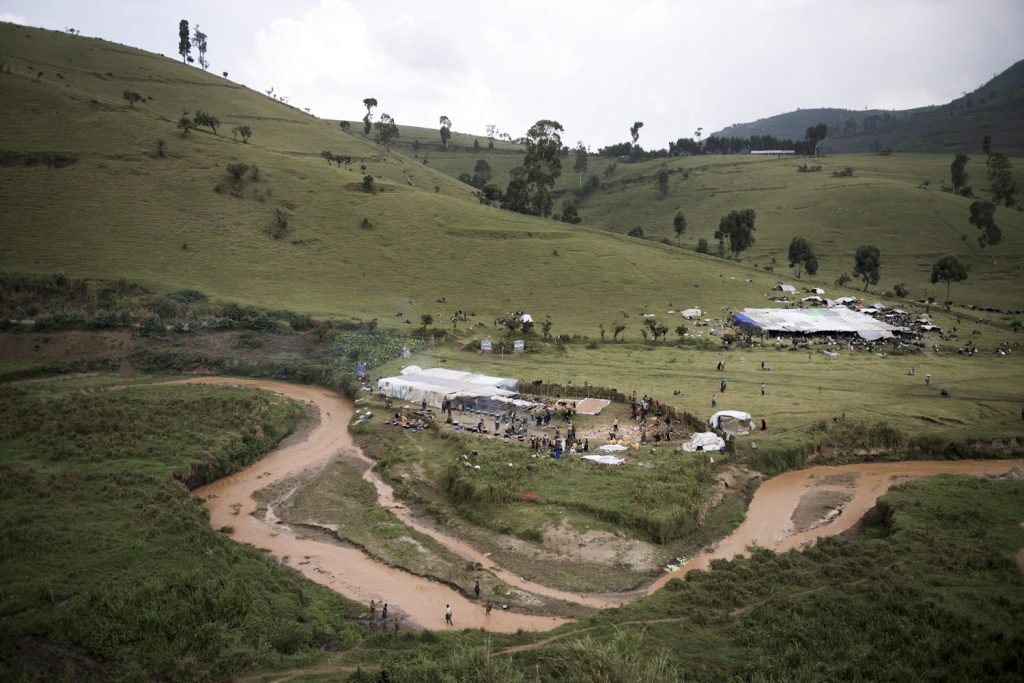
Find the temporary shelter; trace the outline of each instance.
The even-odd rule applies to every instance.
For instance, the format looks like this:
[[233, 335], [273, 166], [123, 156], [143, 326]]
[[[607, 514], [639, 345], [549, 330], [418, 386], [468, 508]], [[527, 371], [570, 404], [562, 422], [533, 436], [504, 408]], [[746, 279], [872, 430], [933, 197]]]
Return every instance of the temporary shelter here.
[[710, 432], [694, 433], [688, 442], [682, 443], [682, 449], [687, 452], [704, 451], [717, 451], [725, 447], [725, 442], [721, 437], [714, 433]]
[[406, 366], [398, 376], [381, 378], [378, 382], [378, 390], [390, 397], [417, 403], [425, 401], [428, 405], [439, 407], [444, 399], [462, 399], [466, 407], [482, 412], [500, 413], [508, 403], [532, 405], [514, 398], [518, 389], [518, 381], [514, 379], [489, 376], [440, 368], [423, 369], [418, 366]]
[[689, 319], [698, 319], [701, 317], [702, 313], [701, 309], [696, 307], [683, 310], [681, 313], [682, 317]]
[[776, 285], [775, 289], [787, 293], [793, 293], [797, 292], [796, 287], [792, 285], [781, 283]]
[[823, 334], [839, 332], [870, 333], [878, 332], [880, 337], [888, 337], [902, 329], [864, 314], [841, 307], [835, 308], [790, 309], [773, 308], [757, 309], [746, 309], [741, 313], [734, 314], [733, 318], [738, 323], [760, 328], [772, 332], [779, 332], [809, 334]]
[[750, 414], [746, 412], [726, 410], [724, 411], [719, 411], [712, 415], [709, 422], [713, 428], [722, 430], [731, 435], [744, 435], [755, 429], [755, 424]]

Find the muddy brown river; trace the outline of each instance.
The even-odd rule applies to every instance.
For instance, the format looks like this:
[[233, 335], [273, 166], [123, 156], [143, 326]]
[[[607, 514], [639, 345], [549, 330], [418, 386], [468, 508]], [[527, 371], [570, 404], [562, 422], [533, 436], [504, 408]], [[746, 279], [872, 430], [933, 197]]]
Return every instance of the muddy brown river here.
[[[445, 604], [452, 605], [455, 628], [478, 628], [498, 632], [549, 630], [567, 621], [561, 618], [522, 614], [498, 609], [486, 616], [480, 603], [466, 598], [446, 585], [385, 565], [355, 548], [306, 537], [275, 518], [271, 507], [266, 515], [256, 516], [255, 492], [341, 454], [371, 463], [353, 443], [347, 428], [354, 414], [352, 402], [327, 389], [272, 381], [214, 377], [184, 379], [176, 383], [233, 385], [261, 389], [312, 405], [319, 411], [320, 419], [301, 442], [284, 445], [243, 470], [193, 491], [209, 508], [212, 528], [232, 527], [231, 539], [270, 551], [279, 560], [314, 581], [368, 605], [371, 599], [389, 604], [389, 610], [408, 619], [407, 625], [443, 629]], [[850, 528], [890, 486], [906, 479], [945, 473], [1001, 473], [1016, 465], [1024, 466], [1024, 460], [994, 461], [920, 461], [819, 467], [785, 473], [763, 483], [752, 500], [745, 521], [713, 549], [699, 554], [645, 588], [630, 594], [574, 594], [529, 581], [499, 566], [474, 547], [417, 520], [408, 508], [395, 500], [392, 488], [369, 469], [363, 477], [377, 489], [378, 503], [392, 511], [405, 525], [433, 538], [465, 560], [479, 563], [503, 582], [537, 594], [599, 608], [612, 607], [655, 590], [692, 569], [706, 568], [712, 559], [735, 557], [752, 544], [778, 551], [802, 547], [820, 537], [837, 534]], [[835, 489], [845, 503], [809, 528], [793, 527], [793, 512], [812, 488], [822, 491]]]

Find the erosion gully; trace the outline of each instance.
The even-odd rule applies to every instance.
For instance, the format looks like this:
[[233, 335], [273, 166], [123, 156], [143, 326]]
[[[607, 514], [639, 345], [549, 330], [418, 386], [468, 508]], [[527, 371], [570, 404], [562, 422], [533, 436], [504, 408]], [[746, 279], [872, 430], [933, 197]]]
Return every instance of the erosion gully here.
[[[445, 605], [452, 605], [455, 628], [480, 628], [492, 632], [544, 631], [566, 623], [567, 619], [496, 610], [487, 616], [480, 602], [469, 599], [447, 585], [405, 572], [376, 560], [356, 548], [307, 537], [276, 518], [271, 504], [266, 514], [257, 516], [253, 493], [312, 467], [324, 465], [332, 458], [343, 457], [368, 465], [374, 464], [354, 444], [347, 428], [355, 412], [352, 402], [331, 391], [315, 387], [272, 381], [218, 377], [195, 377], [174, 383], [241, 386], [272, 392], [310, 405], [319, 411], [319, 420], [302, 441], [282, 446], [246, 468], [192, 492], [206, 503], [213, 528], [232, 527], [231, 539], [269, 551], [283, 563], [315, 581], [359, 602], [388, 602], [390, 612], [405, 617], [408, 626], [443, 629]], [[1024, 466], [1024, 460], [988, 461], [915, 461], [818, 467], [784, 473], [763, 483], [753, 497], [745, 521], [712, 549], [703, 551], [643, 589], [630, 593], [592, 594], [564, 592], [523, 578], [494, 563], [490, 557], [462, 541], [416, 519], [410, 510], [395, 499], [393, 489], [369, 467], [362, 476], [377, 490], [378, 504], [390, 510], [403, 524], [436, 540], [455, 554], [480, 566], [507, 584], [540, 595], [598, 608], [612, 607], [654, 591], [691, 570], [707, 568], [711, 561], [742, 555], [752, 544], [781, 552], [806, 545], [821, 537], [840, 533], [852, 527], [889, 487], [907, 479], [946, 473], [974, 474], [1003, 472], [1015, 465]], [[846, 488], [853, 496], [838, 514], [814, 528], [795, 532], [789, 519], [804, 495], [826, 477], [848, 474]]]

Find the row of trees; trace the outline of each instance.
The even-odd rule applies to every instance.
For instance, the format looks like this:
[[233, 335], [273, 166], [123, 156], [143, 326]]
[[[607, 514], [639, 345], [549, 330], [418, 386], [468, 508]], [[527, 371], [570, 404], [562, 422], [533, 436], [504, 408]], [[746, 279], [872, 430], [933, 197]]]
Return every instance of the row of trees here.
[[724, 137], [712, 136], [701, 140], [701, 128], [694, 132], [694, 137], [682, 138], [668, 142], [668, 149], [644, 150], [638, 143], [639, 131], [644, 123], [638, 121], [629, 129], [632, 141], [613, 144], [598, 149], [597, 155], [618, 158], [628, 158], [633, 160], [704, 154], [735, 154], [766, 150], [791, 149], [801, 155], [817, 155], [820, 143], [828, 136], [828, 127], [824, 122], [808, 127], [803, 140], [781, 139], [771, 135], [753, 135], [749, 137]]
[[206, 57], [208, 47], [207, 40], [207, 35], [201, 31], [197, 23], [190, 37], [189, 21], [182, 19], [179, 23], [179, 40], [178, 53], [182, 58], [184, 63], [193, 63], [196, 61], [191, 55], [192, 48], [195, 47], [198, 54], [198, 61], [200, 65], [204, 70], [208, 69], [209, 63]]

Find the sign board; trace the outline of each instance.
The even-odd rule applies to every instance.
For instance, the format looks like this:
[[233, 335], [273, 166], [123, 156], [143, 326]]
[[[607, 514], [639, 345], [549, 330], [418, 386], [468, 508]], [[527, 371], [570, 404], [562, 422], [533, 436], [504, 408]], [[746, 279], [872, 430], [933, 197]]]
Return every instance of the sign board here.
[[514, 340], [514, 352], [523, 352], [525, 348], [524, 340]]
[[486, 351], [492, 351], [492, 344], [491, 340], [482, 340], [480, 346], [481, 350]]

